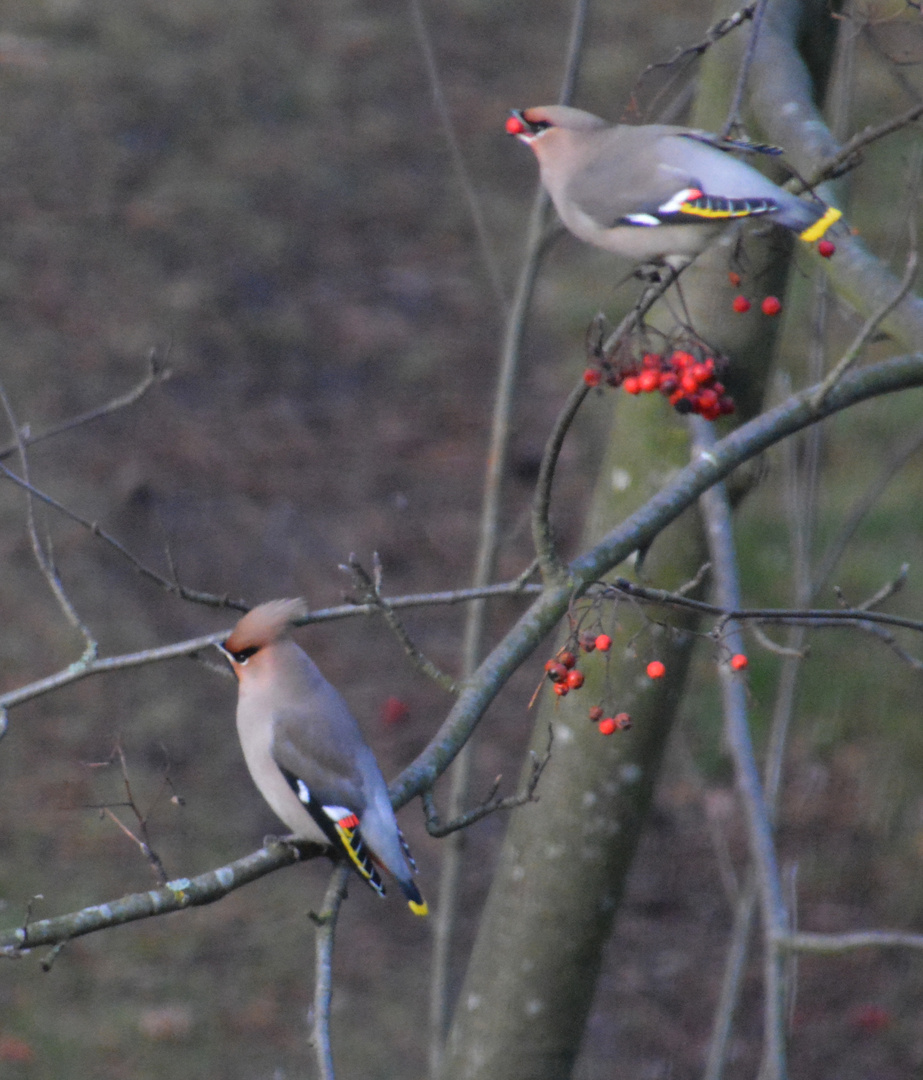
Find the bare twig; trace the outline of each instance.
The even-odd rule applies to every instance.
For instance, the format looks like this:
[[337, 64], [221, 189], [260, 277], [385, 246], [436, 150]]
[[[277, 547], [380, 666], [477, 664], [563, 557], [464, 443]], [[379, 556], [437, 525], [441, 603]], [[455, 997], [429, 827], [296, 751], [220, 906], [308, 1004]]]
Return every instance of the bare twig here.
[[549, 737], [547, 751], [540, 757], [532, 750], [529, 775], [522, 789], [510, 796], [500, 798], [497, 794], [502, 777], [498, 775], [486, 798], [480, 805], [454, 818], [448, 822], [441, 823], [431, 791], [422, 794], [427, 830], [434, 837], [441, 838], [464, 829], [485, 817], [498, 811], [508, 810], [537, 799], [536, 792], [542, 773], [551, 759], [553, 729], [549, 727]]
[[830, 542], [815, 573], [812, 595], [816, 593], [826, 582], [841, 558], [849, 542], [870, 509], [880, 499], [886, 485], [923, 446], [923, 425], [919, 425], [899, 444], [880, 472], [870, 484], [864, 494], [859, 497], [840, 527], [837, 536]]
[[424, 62], [435, 108], [448, 146], [453, 168], [463, 193], [474, 227], [478, 251], [489, 281], [498, 312], [502, 312], [506, 303], [506, 292], [487, 225], [484, 219], [482, 205], [468, 170], [444, 92], [434, 49], [424, 13], [422, 0], [409, 0], [412, 21]]
[[[154, 386], [169, 379], [172, 371], [160, 360], [156, 349], [151, 349], [148, 358], [148, 372], [139, 384], [124, 394], [116, 397], [102, 405], [64, 421], [36, 434], [31, 433], [22, 435], [22, 442], [26, 447], [30, 447], [48, 439], [64, 433], [125, 408], [137, 402]], [[19, 443], [15, 441], [0, 448], [0, 460], [17, 453], [19, 449]]]
[[348, 863], [342, 862], [334, 866], [320, 913], [311, 915], [315, 926], [315, 987], [311, 1041], [315, 1050], [320, 1080], [334, 1080], [334, 1069], [330, 1033], [330, 1024], [332, 993], [332, 962], [336, 923], [340, 907], [346, 896], [350, 868]]
[[860, 948], [904, 948], [923, 949], [923, 935], [893, 931], [860, 931], [851, 933], [835, 934], [799, 932], [780, 936], [777, 941], [777, 945], [784, 950], [822, 954], [840, 953]]
[[881, 324], [909, 293], [915, 281], [919, 258], [915, 243], [908, 256], [904, 274], [897, 291], [868, 318], [852, 343], [839, 361], [813, 393], [811, 403], [814, 408], [818, 408], [831, 388], [853, 364]]
[[693, 45], [685, 45], [680, 48], [667, 60], [660, 60], [655, 64], [649, 64], [638, 76], [638, 82], [660, 68], [672, 67], [679, 63], [681, 59], [689, 59], [700, 56], [733, 30], [746, 23], [747, 19], [754, 17], [754, 12], [758, 9], [756, 0], [725, 18], [720, 18], [717, 23], [708, 27], [702, 40]]
[[[734, 763], [736, 784], [742, 801], [747, 828], [750, 854], [755, 868], [764, 939], [764, 1046], [763, 1059], [765, 1076], [782, 1079], [785, 1075], [785, 1018], [783, 972], [779, 954], [773, 946], [775, 939], [788, 931], [788, 917], [783, 897], [771, 824], [771, 810], [758, 770], [748, 724], [746, 687], [726, 663], [718, 667], [723, 699], [725, 739]], [[729, 505], [723, 484], [716, 484], [703, 493], [701, 501], [717, 597], [720, 605], [740, 608], [739, 581]], [[704, 421], [696, 419], [691, 422], [696, 452], [700, 455], [711, 452], [715, 439], [713, 429]], [[739, 623], [729, 618], [725, 624], [725, 643], [731, 652], [741, 651], [743, 646]]]
[[720, 133], [721, 138], [726, 139], [740, 124], [740, 114], [747, 81], [754, 59], [763, 17], [767, 4], [767, 0], [757, 0], [756, 4], [750, 6], [750, 16], [753, 24], [751, 29], [747, 46], [738, 74], [734, 93], [726, 121]]
[[[549, 199], [539, 182], [530, 213], [522, 265], [505, 326], [498, 368], [473, 583], [482, 587], [493, 575], [497, 559], [503, 483], [509, 448], [513, 398], [521, 358], [526, 320], [541, 262], [549, 244], [545, 228]], [[436, 1080], [440, 1071], [449, 1011], [449, 957], [457, 912], [462, 853], [459, 835], [452, 835], [444, 846], [437, 907], [433, 930], [434, 941], [430, 993], [429, 1075]], [[575, 90], [589, 9], [589, 0], [575, 0], [559, 100], [566, 105]], [[462, 651], [462, 676], [467, 680], [481, 661], [486, 607], [477, 601], [468, 609]], [[466, 800], [471, 770], [470, 750], [465, 749], [455, 761], [449, 798], [450, 814], [456, 816]]]
[[757, 624], [750, 624], [747, 629], [755, 638], [763, 649], [775, 655], [791, 658], [804, 659], [808, 654], [808, 650], [784, 645], [775, 642], [764, 633]]
[[823, 162], [804, 182], [804, 187], [812, 189], [826, 179], [833, 179], [858, 165], [861, 160], [860, 151], [865, 147], [880, 139], [901, 129], [923, 116], [923, 103], [917, 103], [900, 115], [878, 125], [871, 125], [855, 135], [842, 146], [837, 154]]
[[453, 694], [457, 693], [457, 686], [454, 680], [420, 652], [410, 637], [406, 629], [387, 600], [381, 595], [382, 569], [377, 551], [373, 556], [374, 562], [374, 575], [370, 576], [352, 552], [349, 557], [347, 565], [340, 568], [351, 574], [362, 594], [364, 601], [379, 610], [384, 620], [402, 646], [406, 654], [417, 669], [449, 693]]
[[163, 792], [172, 786], [165, 772], [159, 789], [147, 812], [143, 814], [135, 799], [129, 777], [126, 756], [120, 740], [118, 740], [108, 761], [100, 764], [111, 765], [114, 759], [118, 759], [126, 796], [126, 806], [131, 810], [136, 819], [140, 836], [136, 834], [119, 819], [109, 804], [98, 808], [124, 833], [135, 843], [148, 861], [159, 884], [165, 885], [169, 878], [160, 857], [151, 844], [147, 824], [151, 811], [158, 802]]
[[544, 449], [532, 505], [532, 534], [538, 562], [543, 578], [546, 582], [561, 576], [565, 571], [565, 567], [556, 550], [549, 514], [553, 479], [563, 442], [590, 388], [581, 380], [569, 395], [565, 404], [555, 421], [553, 429]]
[[24, 490], [32, 497], [42, 502], [89, 531], [127, 560], [136, 571], [165, 590], [183, 599], [207, 606], [227, 608], [246, 612], [247, 607], [242, 601], [189, 589], [151, 569], [134, 556], [128, 549], [96, 523], [85, 519], [30, 483], [27, 478], [18, 476], [0, 462], [0, 474]]
[[770, 609], [766, 608], [726, 610], [717, 605], [695, 600], [671, 592], [641, 586], [623, 578], [617, 578], [601, 587], [601, 592], [613, 591], [622, 593], [643, 602], [689, 609], [717, 616], [720, 620], [719, 627], [714, 633], [723, 633], [722, 624], [731, 621], [754, 621], [787, 625], [798, 624], [808, 624], [815, 627], [828, 627], [844, 623], [857, 623], [868, 622], [897, 626], [923, 633], [923, 621], [885, 613], [868, 611], [863, 606], [835, 609]]
[[[67, 620], [83, 637], [85, 644], [80, 663], [88, 663], [95, 659], [98, 651], [97, 643], [77, 612], [66, 592], [54, 565], [52, 556], [39, 539], [36, 524], [32, 493], [27, 490], [26, 501], [27, 528], [36, 562]], [[0, 401], [14, 435], [25, 485], [29, 484], [29, 471], [25, 443], [11, 404], [4, 388], [0, 384]]]

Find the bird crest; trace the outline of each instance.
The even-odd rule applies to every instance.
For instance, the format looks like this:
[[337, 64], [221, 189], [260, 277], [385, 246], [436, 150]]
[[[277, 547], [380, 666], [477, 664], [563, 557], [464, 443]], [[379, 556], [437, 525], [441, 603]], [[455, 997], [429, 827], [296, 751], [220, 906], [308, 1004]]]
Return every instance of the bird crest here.
[[224, 649], [231, 654], [235, 654], [262, 648], [278, 640], [288, 632], [293, 622], [309, 613], [308, 604], [303, 598], [270, 601], [255, 607], [238, 622], [231, 634], [224, 643]]

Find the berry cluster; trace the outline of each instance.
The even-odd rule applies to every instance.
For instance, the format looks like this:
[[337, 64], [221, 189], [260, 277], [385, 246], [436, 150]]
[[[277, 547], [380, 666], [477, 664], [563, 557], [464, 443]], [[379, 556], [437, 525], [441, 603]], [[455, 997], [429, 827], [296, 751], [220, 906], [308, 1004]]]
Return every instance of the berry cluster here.
[[[553, 658], [548, 660], [544, 666], [547, 677], [552, 682], [554, 691], [560, 697], [566, 696], [570, 691], [580, 689], [585, 681], [584, 675], [577, 667], [577, 655], [573, 649], [564, 647]], [[617, 731], [627, 730], [632, 726], [631, 717], [627, 712], [621, 712], [607, 717], [602, 705], [594, 705], [589, 710], [589, 719], [598, 725], [601, 734], [609, 735]], [[575, 647], [586, 654], [595, 651], [608, 652], [612, 645], [612, 638], [604, 633], [583, 632], [577, 637]], [[646, 671], [649, 678], [657, 679], [665, 676], [666, 668], [662, 661], [654, 660], [648, 663]]]
[[[634, 395], [659, 391], [679, 413], [695, 413], [711, 421], [735, 411], [733, 399], [727, 394], [724, 384], [718, 380], [716, 359], [710, 356], [697, 357], [689, 351], [676, 349], [668, 354], [645, 353], [639, 364], [633, 363], [617, 372], [609, 372], [604, 379], [610, 385], [621, 385], [625, 392]], [[584, 380], [589, 385], [599, 385], [603, 378], [603, 373], [593, 367], [585, 371]]]
[[[764, 298], [761, 304], [762, 313], [768, 316], [774, 316], [779, 314], [782, 309], [781, 301], [776, 297], [771, 295]], [[733, 310], [740, 314], [746, 313], [751, 309], [752, 305], [749, 299], [742, 295], [737, 295], [734, 299], [732, 303]]]
[[[577, 657], [572, 650], [564, 648], [554, 658], [547, 661], [545, 665], [545, 672], [553, 684], [555, 693], [563, 697], [571, 690], [576, 690], [583, 686], [585, 679], [583, 673], [576, 667]], [[611, 648], [612, 641], [608, 634], [582, 634], [578, 640], [579, 649], [587, 653], [597, 650], [605, 652]]]

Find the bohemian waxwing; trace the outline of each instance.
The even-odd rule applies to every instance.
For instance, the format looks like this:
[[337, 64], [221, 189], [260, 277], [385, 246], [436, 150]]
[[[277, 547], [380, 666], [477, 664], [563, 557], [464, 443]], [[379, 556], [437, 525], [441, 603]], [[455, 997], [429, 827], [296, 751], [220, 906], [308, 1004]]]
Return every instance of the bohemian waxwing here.
[[412, 878], [415, 867], [395, 819], [385, 780], [346, 702], [289, 635], [293, 621], [308, 613], [306, 603], [299, 599], [274, 601], [260, 605], [243, 617], [220, 648], [227, 656], [239, 682], [237, 727], [245, 759], [255, 784], [278, 817], [292, 830], [295, 838], [327, 845], [349, 858], [362, 878], [382, 897], [385, 891], [376, 863], [385, 867], [396, 879], [415, 915], [427, 915], [427, 906]]
[[721, 231], [739, 219], [766, 215], [807, 242], [818, 240], [842, 213], [818, 201], [809, 202], [785, 191], [749, 165], [729, 155], [728, 150], [746, 149], [746, 144], [723, 142], [716, 136], [691, 129], [667, 125], [613, 126], [588, 112], [564, 106], [544, 106], [512, 111], [506, 123], [507, 131], [531, 147], [539, 162], [541, 179], [565, 226], [582, 240], [639, 262], [685, 264], [701, 252]]

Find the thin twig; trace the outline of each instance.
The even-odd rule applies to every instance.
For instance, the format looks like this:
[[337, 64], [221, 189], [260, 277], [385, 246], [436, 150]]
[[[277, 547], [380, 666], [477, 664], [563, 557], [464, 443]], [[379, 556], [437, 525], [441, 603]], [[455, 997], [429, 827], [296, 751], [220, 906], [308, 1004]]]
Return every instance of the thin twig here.
[[748, 77], [753, 63], [763, 18], [767, 4], [767, 0], [757, 0], [756, 4], [751, 6], [750, 13], [752, 25], [747, 46], [744, 57], [739, 69], [734, 93], [725, 123], [720, 133], [720, 138], [727, 139], [730, 135], [740, 124], [740, 114]]
[[805, 188], [812, 189], [825, 180], [836, 178], [860, 163], [860, 150], [878, 140], [903, 128], [923, 116], [923, 103], [918, 103], [898, 116], [880, 124], [867, 127], [842, 145], [837, 154], [821, 163], [804, 183]]
[[62, 514], [70, 520], [80, 525], [113, 549], [130, 563], [137, 572], [167, 591], [185, 600], [213, 607], [229, 608], [233, 610], [246, 611], [248, 607], [242, 601], [189, 589], [174, 580], [170, 580], [144, 564], [110, 534], [100, 527], [98, 523], [90, 521], [65, 506], [29, 482], [27, 478], [18, 476], [0, 462], [0, 474], [24, 490], [31, 496]]
[[362, 593], [364, 601], [379, 610], [386, 624], [400, 643], [406, 654], [418, 671], [425, 675], [450, 694], [457, 694], [457, 684], [449, 675], [443, 672], [430, 660], [422, 654], [410, 637], [406, 629], [387, 600], [381, 595], [382, 571], [379, 557], [376, 551], [374, 555], [374, 576], [370, 576], [354, 554], [350, 554], [347, 565], [340, 568], [351, 574]]
[[[88, 411], [66, 420], [37, 434], [24, 434], [21, 439], [24, 446], [29, 447], [125, 408], [137, 402], [154, 386], [169, 379], [171, 375], [170, 369], [158, 359], [157, 349], [151, 349], [148, 358], [148, 372], [139, 384], [126, 393]], [[0, 449], [0, 460], [17, 453], [19, 449], [19, 443], [15, 441]]]
[[921, 632], [923, 628], [923, 621], [885, 613], [868, 611], [861, 607], [821, 609], [816, 608], [794, 609], [745, 608], [726, 610], [717, 605], [692, 599], [664, 590], [660, 590], [638, 585], [624, 578], [617, 578], [601, 587], [601, 592], [612, 591], [619, 592], [641, 601], [658, 605], [679, 607], [717, 616], [722, 621], [755, 621], [785, 625], [804, 624], [821, 627], [849, 623], [868, 622], [901, 627]]
[[[66, 592], [55, 567], [51, 556], [40, 540], [37, 532], [32, 492], [26, 491], [26, 511], [27, 527], [35, 560], [66, 619], [83, 637], [85, 644], [80, 663], [88, 663], [95, 659], [98, 651], [98, 644], [80, 617]], [[23, 436], [4, 387], [0, 383], [0, 401], [16, 440], [24, 486], [29, 485], [29, 467]]]
[[645, 77], [657, 70], [674, 66], [683, 59], [692, 59], [702, 55], [715, 43], [753, 17], [758, 1], [752, 2], [731, 15], [718, 21], [707, 29], [702, 39], [694, 45], [677, 48], [672, 56], [667, 60], [649, 64], [641, 73], [636, 82], [637, 87]]
[[[545, 229], [549, 199], [539, 182], [530, 213], [522, 265], [504, 330], [490, 434], [473, 585], [482, 587], [493, 575], [498, 555], [503, 487], [509, 448], [513, 399], [520, 364], [527, 317], [541, 262], [550, 242]], [[433, 929], [433, 954], [430, 987], [430, 1027], [429, 1068], [430, 1080], [436, 1080], [440, 1072], [449, 1012], [449, 961], [457, 913], [462, 854], [460, 834], [453, 834], [444, 846], [439, 887], [439, 897]], [[577, 81], [589, 9], [589, 0], [575, 0], [567, 47], [564, 73], [559, 100], [564, 105], [571, 100]], [[482, 601], [473, 603], [467, 612], [462, 653], [462, 676], [466, 681], [481, 663], [486, 609]], [[458, 816], [467, 797], [471, 768], [471, 751], [466, 747], [456, 758], [449, 799], [450, 816]]]
[[475, 232], [478, 251], [489, 281], [498, 312], [502, 313], [506, 304], [506, 292], [487, 225], [484, 218], [482, 205], [468, 170], [444, 92], [434, 49], [423, 9], [422, 0], [409, 0], [412, 21], [424, 62], [435, 108], [447, 143], [453, 167], [465, 199]]
[[481, 804], [447, 822], [441, 822], [431, 792], [424, 792], [422, 796], [427, 830], [434, 837], [441, 838], [466, 828], [485, 817], [498, 811], [508, 810], [532, 801], [537, 801], [536, 791], [542, 774], [551, 759], [553, 736], [553, 729], [549, 727], [549, 738], [546, 752], [540, 758], [533, 750], [531, 753], [529, 777], [523, 787], [513, 795], [501, 798], [497, 795], [502, 776], [497, 776], [486, 798]]
[[829, 391], [853, 364], [886, 317], [900, 304], [910, 291], [915, 281], [919, 258], [915, 244], [909, 253], [903, 277], [896, 292], [868, 318], [852, 343], [835, 366], [812, 395], [811, 401], [812, 407], [819, 408]]
[[568, 396], [564, 406], [555, 421], [553, 429], [544, 449], [533, 499], [531, 513], [533, 542], [543, 580], [547, 582], [561, 576], [565, 571], [565, 566], [556, 549], [549, 513], [553, 480], [558, 460], [566, 435], [590, 389], [582, 379]]
[[784, 950], [828, 954], [840, 953], [855, 949], [872, 947], [889, 948], [893, 947], [923, 949], [923, 935], [896, 931], [860, 931], [851, 933], [835, 934], [799, 932], [780, 936], [777, 940], [778, 947]]
[[[721, 663], [718, 668], [723, 700], [725, 738], [734, 763], [736, 783], [743, 805], [751, 857], [755, 868], [764, 939], [764, 1042], [763, 1061], [767, 1076], [783, 1078], [785, 1074], [785, 1019], [783, 970], [780, 956], [773, 946], [774, 940], [789, 930], [771, 824], [771, 812], [756, 762], [747, 713], [747, 694], [744, 682], [732, 672], [728, 664]], [[718, 483], [709, 488], [700, 498], [711, 560], [716, 595], [721, 605], [730, 608], [740, 608], [739, 580], [729, 505], [724, 484]], [[714, 432], [705, 421], [694, 419], [691, 423], [696, 454], [711, 453], [715, 440]], [[740, 652], [743, 646], [741, 631], [737, 621], [728, 618], [725, 624], [725, 643], [730, 652]]]
[[923, 423], [908, 435], [897, 447], [880, 472], [857, 500], [841, 524], [837, 535], [829, 544], [815, 573], [812, 595], [816, 594], [827, 581], [846, 549], [851, 539], [870, 510], [880, 499], [885, 488], [891, 480], [923, 447]]
[[340, 906], [345, 898], [350, 870], [349, 864], [342, 862], [334, 866], [320, 913], [311, 916], [315, 926], [315, 985], [311, 1041], [315, 1050], [320, 1080], [334, 1080], [334, 1068], [330, 1035], [330, 1025], [332, 994], [332, 962], [336, 924]]

